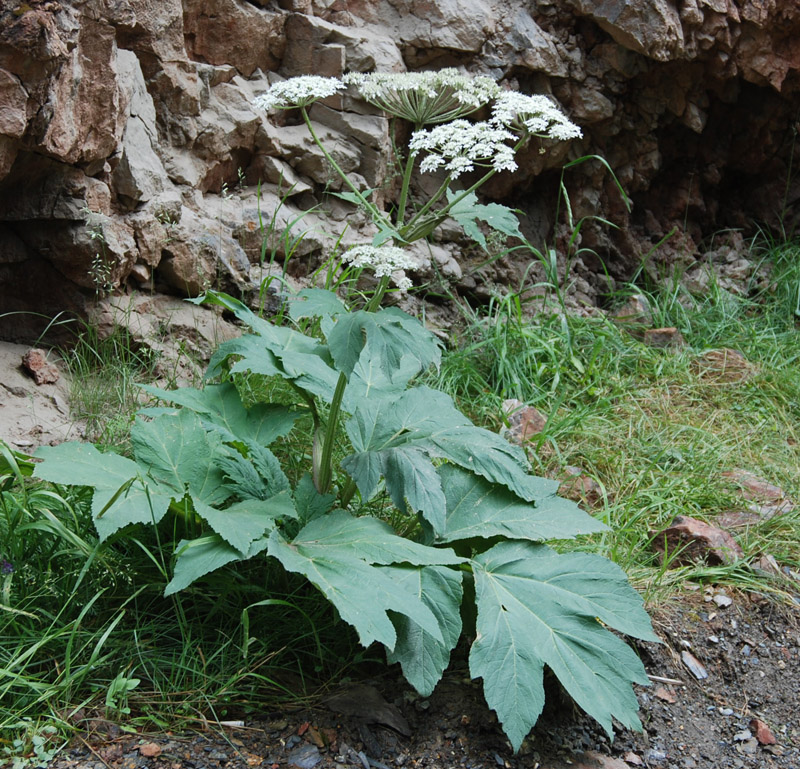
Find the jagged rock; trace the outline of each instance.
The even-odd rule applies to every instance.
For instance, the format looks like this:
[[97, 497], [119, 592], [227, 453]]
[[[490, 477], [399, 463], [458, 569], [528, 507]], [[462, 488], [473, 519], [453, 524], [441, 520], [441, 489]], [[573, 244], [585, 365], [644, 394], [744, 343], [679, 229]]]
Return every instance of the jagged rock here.
[[157, 271], [158, 279], [171, 289], [184, 296], [191, 297], [197, 296], [209, 288], [217, 286], [228, 292], [237, 293], [249, 285], [250, 264], [246, 254], [238, 242], [231, 237], [229, 229], [223, 226], [220, 221], [199, 215], [187, 207], [183, 207], [180, 222], [175, 226], [174, 239], [163, 246], [161, 259]]
[[53, 384], [58, 381], [60, 375], [58, 367], [55, 364], [48, 361], [46, 351], [38, 348], [32, 348], [25, 353], [22, 357], [22, 365], [25, 370], [34, 380], [37, 385], [48, 384]]
[[666, 328], [647, 329], [644, 331], [643, 338], [644, 343], [649, 346], [658, 348], [679, 347], [685, 343], [682, 335], [679, 330], [673, 327], [664, 327]]
[[134, 344], [150, 351], [157, 358], [156, 373], [162, 386], [192, 385], [201, 381], [205, 364], [221, 342], [240, 336], [241, 330], [222, 318], [220, 313], [212, 308], [194, 305], [173, 297], [141, 294], [108, 297], [97, 305], [92, 314], [92, 321], [103, 338], [123, 328]]
[[184, 27], [189, 55], [196, 59], [218, 65], [234, 65], [243, 76], [250, 76], [256, 69], [271, 70], [277, 68], [283, 56], [285, 44], [283, 30], [286, 14], [281, 11], [272, 11], [234, 0], [184, 0]]
[[692, 517], [677, 515], [667, 528], [657, 533], [653, 532], [653, 546], [664, 557], [668, 557], [670, 566], [701, 562], [706, 562], [711, 565], [733, 564], [743, 556], [743, 550], [728, 532]]
[[508, 423], [508, 428], [505, 432], [506, 437], [519, 445], [523, 445], [529, 441], [536, 435], [542, 432], [547, 422], [547, 418], [539, 412], [536, 408], [526, 405], [517, 399], [505, 399], [502, 404], [503, 414]]

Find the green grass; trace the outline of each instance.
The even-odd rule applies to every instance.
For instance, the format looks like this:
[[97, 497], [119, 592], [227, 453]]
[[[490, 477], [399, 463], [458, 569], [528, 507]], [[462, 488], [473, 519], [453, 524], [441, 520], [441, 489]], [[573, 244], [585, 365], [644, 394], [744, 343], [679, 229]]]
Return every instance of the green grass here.
[[[445, 360], [438, 380], [478, 422], [499, 427], [502, 423], [501, 400], [514, 397], [540, 410], [549, 419], [544, 431], [528, 447], [536, 471], [556, 478], [567, 465], [579, 466], [602, 486], [603, 503], [595, 512], [614, 530], [590, 544], [622, 565], [653, 597], [680, 579], [708, 579], [776, 591], [792, 586], [772, 585], [741, 566], [709, 570], [701, 564], [671, 573], [662, 567], [652, 548], [651, 537], [680, 513], [713, 523], [718, 513], [746, 507], [735, 485], [721, 475], [726, 471], [743, 468], [780, 486], [790, 498], [800, 500], [800, 335], [797, 330], [800, 283], [800, 248], [788, 244], [766, 255], [774, 267], [766, 288], [747, 297], [732, 295], [713, 284], [705, 297], [692, 297], [679, 288], [652, 290], [648, 296], [656, 325], [678, 327], [686, 341], [684, 347], [663, 350], [647, 347], [622, 326], [605, 317], [583, 318], [552, 315], [527, 319], [524, 305], [515, 294], [491, 306], [485, 316], [473, 319]], [[748, 564], [767, 553], [795, 571], [800, 560], [800, 517], [795, 511], [735, 532]], [[726, 381], [698, 372], [698, 359], [704, 352], [722, 348], [738, 349], [752, 365], [752, 373], [741, 381]]]
[[[798, 588], [790, 579], [769, 578], [749, 567], [764, 553], [795, 572], [800, 570], [800, 509], [735, 533], [746, 557], [738, 565], [719, 567], [662, 565], [652, 546], [652, 537], [678, 513], [713, 522], [720, 512], [744, 507], [736, 486], [721, 475], [728, 469], [744, 468], [780, 486], [790, 498], [800, 500], [800, 335], [797, 328], [800, 291], [800, 246], [774, 246], [763, 258], [774, 265], [771, 280], [745, 298], [731, 295], [714, 285], [704, 298], [647, 286], [630, 289], [647, 293], [657, 324], [678, 326], [687, 342], [684, 347], [664, 350], [650, 348], [607, 317], [584, 318], [543, 315], [532, 318], [516, 294], [493, 303], [484, 314], [471, 314], [428, 383], [444, 388], [477, 423], [498, 430], [502, 425], [502, 399], [514, 397], [541, 410], [549, 422], [529, 448], [535, 472], [558, 478], [568, 464], [578, 466], [600, 483], [600, 500], [593, 512], [611, 526], [609, 533], [567, 545], [604, 553], [621, 565], [653, 605], [688, 579], [786, 595]], [[133, 728], [164, 728], [241, 715], [291, 697], [301, 698], [369, 657], [314, 589], [265, 559], [226, 567], [174, 597], [162, 597], [171, 565], [168, 557], [183, 534], [167, 522], [98, 543], [86, 493], [30, 479], [31, 464], [0, 443], [0, 559], [8, 564], [0, 575], [0, 754], [38, 760], [89, 718], [123, 720]], [[122, 336], [103, 341], [87, 333], [71, 356], [73, 403], [89, 419], [93, 438], [105, 445], [123, 446], [140, 397], [134, 383], [153, 376], [155, 363]], [[739, 350], [753, 366], [749, 377], [729, 383], [698, 374], [698, 355], [723, 346]], [[313, 430], [310, 418], [275, 446], [293, 483], [307, 467]], [[290, 395], [283, 381], [243, 378], [248, 402]]]

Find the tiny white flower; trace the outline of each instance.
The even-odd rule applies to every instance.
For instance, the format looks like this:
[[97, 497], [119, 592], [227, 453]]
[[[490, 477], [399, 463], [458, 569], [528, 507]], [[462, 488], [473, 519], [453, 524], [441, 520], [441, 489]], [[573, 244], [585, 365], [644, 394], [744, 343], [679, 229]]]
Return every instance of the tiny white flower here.
[[267, 110], [274, 109], [288, 109], [298, 107], [306, 107], [318, 100], [326, 98], [345, 88], [341, 80], [331, 77], [309, 76], [299, 76], [272, 85], [266, 93], [256, 98], [253, 103], [256, 107]]
[[541, 95], [526, 95], [513, 91], [503, 91], [495, 100], [492, 109], [491, 122], [496, 125], [531, 133], [539, 137], [566, 140], [583, 137], [581, 129], [569, 120], [548, 97]]
[[493, 79], [483, 76], [474, 76], [462, 73], [453, 67], [440, 70], [411, 73], [350, 73], [344, 76], [344, 82], [355, 87], [364, 99], [394, 116], [406, 119], [417, 125], [444, 122], [465, 116], [485, 105], [501, 91]]
[[378, 278], [389, 276], [398, 288], [405, 291], [411, 287], [412, 283], [405, 273], [406, 268], [413, 270], [418, 268], [417, 261], [403, 249], [395, 246], [385, 245], [377, 247], [369, 245], [354, 246], [342, 255], [342, 261], [350, 264], [354, 267], [371, 269]]
[[426, 173], [444, 167], [453, 179], [464, 173], [474, 170], [475, 166], [490, 167], [497, 171], [507, 170], [512, 172], [518, 168], [514, 158], [514, 148], [506, 143], [514, 141], [517, 137], [507, 129], [489, 122], [471, 123], [465, 120], [457, 120], [447, 124], [414, 132], [408, 146], [413, 153], [423, 151], [430, 153], [421, 161], [420, 170]]

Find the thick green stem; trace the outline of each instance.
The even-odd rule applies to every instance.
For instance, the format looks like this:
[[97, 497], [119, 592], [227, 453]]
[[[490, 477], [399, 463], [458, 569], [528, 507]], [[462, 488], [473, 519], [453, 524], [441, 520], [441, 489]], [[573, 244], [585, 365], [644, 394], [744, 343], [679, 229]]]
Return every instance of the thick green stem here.
[[[398, 230], [403, 227], [407, 203], [411, 177], [416, 158], [418, 153], [409, 151], [404, 171], [400, 197], [396, 219], [396, 226]], [[423, 126], [417, 125], [415, 130], [418, 130]]]
[[334, 170], [350, 189], [358, 199], [361, 204], [367, 209], [375, 221], [384, 223], [387, 229], [394, 231], [394, 229], [389, 221], [375, 205], [368, 201], [361, 191], [357, 188], [326, 149], [317, 136], [306, 110], [304, 106], [301, 110], [304, 120], [313, 140], [320, 149], [328, 162]]
[[326, 494], [330, 489], [332, 478], [332, 458], [334, 445], [338, 431], [338, 427], [340, 408], [347, 382], [346, 375], [342, 372], [339, 376], [329, 412], [320, 462], [320, 469], [317, 481], [317, 491], [321, 494]]
[[342, 508], [346, 508], [357, 490], [357, 485], [354, 480], [350, 477], [342, 491], [340, 498], [340, 504]]
[[379, 309], [381, 300], [385, 294], [389, 284], [390, 278], [387, 276], [383, 276], [380, 280], [379, 284], [374, 294], [364, 309], [368, 312], [375, 312]]

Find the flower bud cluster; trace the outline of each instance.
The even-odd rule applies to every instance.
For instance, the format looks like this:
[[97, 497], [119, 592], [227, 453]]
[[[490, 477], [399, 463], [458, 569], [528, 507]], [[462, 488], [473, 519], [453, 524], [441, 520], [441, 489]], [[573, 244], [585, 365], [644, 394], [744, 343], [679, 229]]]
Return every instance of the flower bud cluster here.
[[378, 278], [389, 276], [398, 288], [405, 291], [412, 286], [412, 281], [404, 274], [406, 269], [417, 269], [419, 265], [406, 251], [401, 248], [387, 245], [376, 247], [369, 245], [361, 245], [349, 249], [342, 257], [342, 261], [358, 268], [370, 268]]

